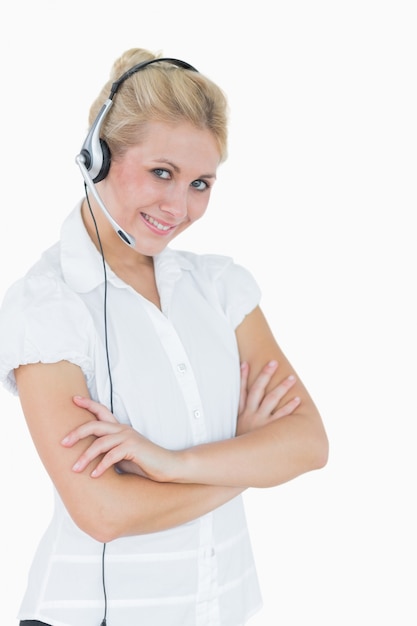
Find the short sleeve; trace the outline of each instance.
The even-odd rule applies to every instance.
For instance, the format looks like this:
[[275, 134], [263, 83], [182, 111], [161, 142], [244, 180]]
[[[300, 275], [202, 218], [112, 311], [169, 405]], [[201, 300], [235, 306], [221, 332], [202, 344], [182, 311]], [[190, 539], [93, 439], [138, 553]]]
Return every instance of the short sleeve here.
[[232, 258], [217, 256], [211, 256], [211, 269], [215, 287], [221, 306], [229, 321], [234, 329], [242, 322], [246, 315], [250, 313], [259, 304], [261, 297], [261, 291], [258, 284], [250, 271], [240, 265], [235, 263]]
[[89, 383], [93, 376], [94, 340], [95, 336], [92, 319], [85, 305], [79, 296], [73, 292], [57, 276], [29, 275], [13, 285], [6, 293], [0, 312], [0, 382], [12, 393], [17, 394], [14, 369], [21, 365], [35, 363], [53, 363], [63, 360], [67, 360], [79, 366]]

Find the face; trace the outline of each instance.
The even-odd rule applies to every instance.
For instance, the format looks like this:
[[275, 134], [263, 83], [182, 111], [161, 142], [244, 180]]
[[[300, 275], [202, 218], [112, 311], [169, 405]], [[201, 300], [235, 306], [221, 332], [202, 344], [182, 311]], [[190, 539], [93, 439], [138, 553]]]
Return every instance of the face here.
[[115, 220], [136, 239], [135, 251], [142, 255], [153, 256], [159, 253], [177, 236], [202, 216], [205, 212], [220, 160], [220, 154], [215, 138], [209, 130], [197, 128], [186, 122], [175, 126], [160, 122], [153, 122], [148, 124], [144, 140], [139, 144], [131, 147], [120, 157], [113, 160], [108, 175], [99, 185], [99, 192], [106, 206]]

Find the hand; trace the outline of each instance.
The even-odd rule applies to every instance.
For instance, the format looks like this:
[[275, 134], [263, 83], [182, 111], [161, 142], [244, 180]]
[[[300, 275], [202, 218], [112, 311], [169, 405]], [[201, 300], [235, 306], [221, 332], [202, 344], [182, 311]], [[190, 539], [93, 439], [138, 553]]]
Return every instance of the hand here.
[[296, 397], [292, 398], [284, 405], [277, 410], [277, 407], [279, 403], [293, 386], [297, 379], [292, 375], [288, 377], [266, 394], [267, 386], [278, 367], [278, 363], [274, 360], [265, 365], [261, 372], [248, 389], [249, 365], [245, 362], [241, 364], [241, 389], [239, 405], [239, 410], [236, 435], [241, 435], [247, 433], [272, 421], [291, 414], [300, 405], [300, 398]]
[[72, 469], [77, 472], [82, 472], [89, 464], [100, 456], [104, 455], [90, 475], [95, 478], [101, 476], [109, 467], [116, 466], [123, 471], [130, 473], [135, 473], [159, 482], [172, 482], [170, 474], [175, 465], [176, 453], [153, 443], [128, 425], [119, 423], [112, 413], [103, 405], [88, 398], [76, 396], [72, 399], [76, 405], [87, 410], [98, 419], [89, 421], [70, 432], [61, 442], [65, 447], [70, 447], [79, 441], [92, 435], [97, 438], [79, 458]]

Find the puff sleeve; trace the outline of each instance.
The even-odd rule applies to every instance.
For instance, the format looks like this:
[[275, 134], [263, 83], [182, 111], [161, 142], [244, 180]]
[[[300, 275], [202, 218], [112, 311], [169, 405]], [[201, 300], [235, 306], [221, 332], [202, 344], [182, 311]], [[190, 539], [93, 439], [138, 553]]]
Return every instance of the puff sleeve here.
[[24, 364], [37, 363], [53, 363], [63, 360], [67, 360], [79, 366], [85, 375], [88, 385], [94, 375], [94, 343], [95, 335], [93, 321], [88, 310], [78, 294], [72, 292], [64, 282], [54, 275], [29, 275], [14, 284], [6, 293], [0, 312], [0, 382], [12, 393], [17, 394], [14, 369]]
[[206, 264], [206, 269], [210, 275], [212, 284], [214, 287], [219, 304], [232, 327], [236, 329], [246, 316], [260, 303], [261, 297], [261, 291], [257, 282], [249, 270], [238, 264], [230, 257], [218, 255], [207, 255], [203, 258]]

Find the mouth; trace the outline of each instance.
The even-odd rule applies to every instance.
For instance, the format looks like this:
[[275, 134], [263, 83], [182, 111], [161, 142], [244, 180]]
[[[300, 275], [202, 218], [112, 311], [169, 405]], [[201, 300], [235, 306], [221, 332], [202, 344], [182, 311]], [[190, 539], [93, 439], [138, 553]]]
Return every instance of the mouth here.
[[141, 214], [145, 221], [158, 230], [158, 231], [165, 232], [172, 230], [175, 226], [164, 224], [163, 224], [152, 217], [145, 213], [141, 213]]

